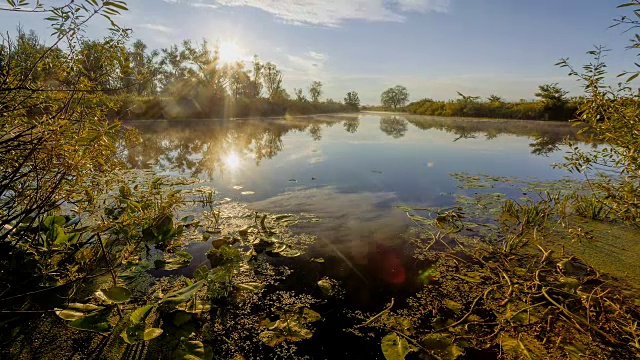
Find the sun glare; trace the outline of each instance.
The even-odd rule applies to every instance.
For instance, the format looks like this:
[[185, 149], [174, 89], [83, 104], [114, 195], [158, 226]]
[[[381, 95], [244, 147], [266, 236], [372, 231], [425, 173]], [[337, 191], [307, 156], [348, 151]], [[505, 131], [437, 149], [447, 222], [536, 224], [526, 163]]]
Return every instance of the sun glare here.
[[223, 161], [228, 170], [234, 171], [238, 169], [240, 169], [239, 168], [241, 164], [241, 159], [236, 152], [232, 152], [230, 153], [224, 157]]
[[235, 42], [231, 41], [226, 41], [219, 44], [219, 58], [222, 63], [231, 63], [242, 60], [244, 53], [243, 49]]

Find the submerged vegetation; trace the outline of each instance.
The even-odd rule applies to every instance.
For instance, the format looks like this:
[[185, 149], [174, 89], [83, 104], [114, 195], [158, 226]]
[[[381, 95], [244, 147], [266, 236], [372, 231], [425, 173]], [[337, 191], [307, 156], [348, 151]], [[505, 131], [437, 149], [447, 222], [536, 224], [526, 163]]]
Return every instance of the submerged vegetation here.
[[[548, 119], [578, 114], [582, 134], [591, 144], [608, 144], [588, 151], [573, 145], [563, 168], [586, 175], [585, 181], [565, 180], [546, 183], [485, 175], [451, 174], [461, 184], [448, 207], [430, 208], [401, 207], [412, 223], [400, 246], [413, 252], [412, 269], [405, 269], [400, 258], [390, 247], [376, 247], [375, 254], [387, 282], [384, 288], [369, 283], [354, 264], [338, 251], [340, 265], [358, 276], [356, 289], [324, 274], [335, 262], [307, 253], [317, 239], [301, 231], [324, 221], [313, 213], [283, 214], [252, 211], [246, 206], [222, 198], [195, 178], [223, 162], [239, 160], [224, 153], [222, 144], [232, 141], [258, 163], [283, 150], [281, 137], [289, 130], [307, 131], [315, 141], [323, 138], [321, 124], [336, 124], [336, 119], [318, 118], [247, 127], [244, 137], [233, 129], [243, 122], [219, 123], [195, 140], [178, 131], [169, 138], [122, 129], [115, 118], [239, 117], [357, 110], [360, 102], [357, 92], [348, 93], [343, 104], [322, 101], [322, 82], [311, 83], [308, 101], [300, 88], [292, 101], [282, 87], [282, 74], [274, 64], [254, 59], [251, 72], [238, 65], [220, 65], [218, 51], [188, 42], [149, 54], [141, 41], [128, 48], [129, 30], [117, 26], [117, 15], [128, 9], [124, 1], [83, 0], [60, 6], [8, 0], [2, 11], [45, 13], [55, 33], [53, 45], [43, 45], [34, 34], [19, 33], [17, 39], [5, 38], [0, 50], [0, 342], [0, 354], [7, 358], [57, 358], [61, 357], [214, 359], [272, 358], [412, 358], [442, 359], [505, 358], [630, 359], [640, 357], [640, 272], [628, 255], [638, 249], [640, 216], [640, 138], [636, 92], [627, 86], [615, 89], [603, 87], [605, 68], [601, 48], [590, 53], [596, 59], [579, 74], [567, 60], [560, 63], [583, 81], [586, 97], [576, 104], [570, 103], [564, 91], [553, 84], [540, 87], [541, 108], [531, 116]], [[472, 128], [469, 124], [389, 116], [380, 119], [380, 130], [394, 139], [404, 137], [411, 123], [418, 128], [443, 128], [467, 139], [483, 131], [487, 138], [499, 136], [501, 129]], [[488, 104], [461, 94], [462, 100], [445, 104], [427, 100], [408, 106], [416, 112], [445, 111], [439, 115], [489, 116], [481, 110], [524, 111], [493, 97]], [[109, 36], [99, 43], [83, 38], [87, 22], [100, 15], [111, 23]], [[159, 176], [152, 171], [126, 169], [147, 167], [155, 156], [189, 173], [187, 178]], [[404, 106], [409, 96], [405, 88], [398, 86], [383, 94], [383, 102], [394, 108]], [[543, 134], [532, 146], [539, 155], [554, 150], [561, 139]], [[358, 131], [358, 117], [338, 118], [347, 133]], [[365, 290], [372, 293], [366, 304], [348, 299]], [[623, 5], [640, 15], [640, 0]], [[624, 18], [618, 23], [635, 27], [639, 23]], [[340, 344], [326, 341], [340, 332]]]

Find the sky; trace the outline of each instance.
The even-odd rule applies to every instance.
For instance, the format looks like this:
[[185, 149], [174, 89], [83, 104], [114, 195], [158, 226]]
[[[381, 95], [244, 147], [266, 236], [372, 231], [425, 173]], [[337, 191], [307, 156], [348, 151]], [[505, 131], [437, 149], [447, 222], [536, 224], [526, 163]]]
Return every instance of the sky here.
[[[624, 28], [610, 28], [614, 19], [631, 11], [615, 8], [624, 0], [265, 0], [127, 0], [129, 10], [116, 20], [121, 24], [133, 29], [132, 39], [142, 39], [152, 48], [163, 48], [187, 39], [223, 44], [229, 58], [248, 59], [255, 54], [278, 65], [284, 72], [284, 87], [291, 93], [294, 88], [306, 88], [314, 80], [323, 81], [325, 97], [341, 101], [349, 90], [358, 92], [363, 104], [378, 104], [381, 91], [399, 84], [408, 88], [412, 101], [428, 97], [441, 100], [456, 98], [458, 93], [484, 97], [495, 94], [509, 100], [533, 99], [538, 85], [557, 82], [572, 95], [581, 95], [579, 83], [567, 76], [567, 70], [553, 65], [566, 56], [579, 67], [591, 60], [585, 53], [597, 45], [609, 47], [608, 64], [613, 79], [621, 70], [634, 70], [637, 52], [625, 49], [631, 34], [623, 32]], [[45, 35], [51, 32], [46, 21], [37, 15], [0, 12], [0, 31], [13, 32], [18, 25]], [[87, 34], [92, 37], [104, 36], [106, 23], [97, 21], [90, 25]]]

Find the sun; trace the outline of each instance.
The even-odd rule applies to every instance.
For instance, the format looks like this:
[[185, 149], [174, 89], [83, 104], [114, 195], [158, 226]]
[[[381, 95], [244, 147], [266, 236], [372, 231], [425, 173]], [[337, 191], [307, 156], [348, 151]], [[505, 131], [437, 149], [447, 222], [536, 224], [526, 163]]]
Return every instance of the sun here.
[[223, 158], [224, 165], [225, 164], [227, 169], [231, 171], [235, 171], [239, 169], [241, 164], [241, 159], [237, 153], [236, 152], [232, 152], [228, 154]]
[[244, 53], [243, 49], [234, 41], [224, 41], [219, 44], [219, 60], [223, 63], [231, 63], [236, 62], [242, 60]]

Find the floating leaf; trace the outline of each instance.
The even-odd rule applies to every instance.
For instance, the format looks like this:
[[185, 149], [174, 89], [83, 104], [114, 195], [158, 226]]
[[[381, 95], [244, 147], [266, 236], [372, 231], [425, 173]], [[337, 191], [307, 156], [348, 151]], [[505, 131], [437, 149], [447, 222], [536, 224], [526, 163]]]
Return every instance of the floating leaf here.
[[263, 289], [265, 285], [261, 283], [255, 282], [246, 282], [248, 283], [235, 284], [235, 286], [242, 290], [245, 290], [255, 292], [259, 291]]
[[75, 329], [85, 331], [89, 331], [98, 333], [103, 334], [108, 334], [111, 330], [112, 326], [108, 323], [108, 319], [106, 315], [100, 314], [94, 314], [87, 316], [83, 317], [70, 322], [68, 326]]
[[410, 352], [418, 350], [414, 346], [410, 345], [406, 339], [394, 332], [389, 334], [382, 339], [381, 345], [382, 351], [384, 355], [386, 360], [403, 360]]
[[192, 360], [207, 360], [211, 359], [213, 354], [209, 351], [206, 350], [202, 342], [198, 341], [190, 341], [184, 337], [180, 343], [180, 345], [175, 354], [177, 359]]
[[124, 287], [115, 286], [111, 288], [106, 289], [102, 289], [96, 292], [98, 296], [112, 302], [119, 303], [125, 302], [129, 300], [132, 294], [130, 290]]
[[451, 339], [446, 336], [439, 334], [430, 334], [425, 337], [421, 342], [423, 346], [427, 349], [431, 351], [441, 359], [455, 359], [463, 354], [463, 349], [454, 344]]
[[145, 331], [143, 337], [144, 340], [147, 341], [151, 340], [159, 336], [163, 333], [163, 330], [159, 328], [150, 328], [146, 330]]
[[185, 288], [170, 293], [166, 295], [158, 302], [169, 306], [176, 306], [183, 302], [187, 301], [191, 297], [204, 285], [204, 281], [199, 281], [194, 284]]
[[86, 316], [93, 312], [104, 309], [104, 307], [88, 304], [72, 303], [65, 309], [56, 309], [55, 311], [57, 315], [61, 318], [65, 320], [70, 321], [76, 320]]
[[317, 282], [317, 284], [318, 286], [325, 295], [330, 295], [333, 291], [333, 286], [330, 280], [324, 279]]
[[130, 319], [133, 324], [137, 324], [145, 321], [154, 305], [146, 305], [146, 306], [139, 308], [136, 310], [130, 315]]
[[462, 305], [454, 301], [447, 299], [445, 299], [444, 302], [445, 306], [451, 310], [457, 313], [459, 313], [462, 309]]
[[188, 266], [192, 260], [192, 256], [188, 253], [183, 251], [179, 251], [172, 255], [168, 255], [165, 259], [159, 259], [154, 261], [154, 265], [156, 269], [161, 270], [176, 270]]

